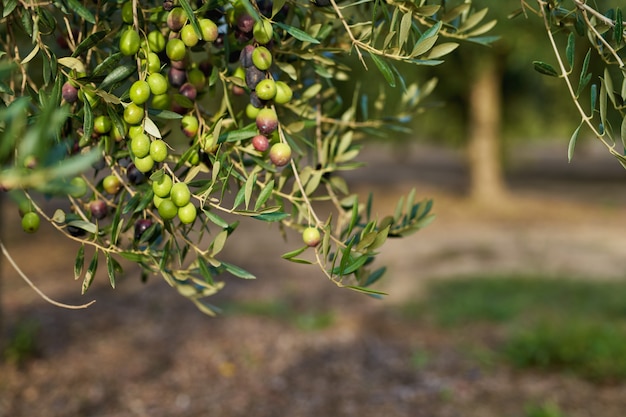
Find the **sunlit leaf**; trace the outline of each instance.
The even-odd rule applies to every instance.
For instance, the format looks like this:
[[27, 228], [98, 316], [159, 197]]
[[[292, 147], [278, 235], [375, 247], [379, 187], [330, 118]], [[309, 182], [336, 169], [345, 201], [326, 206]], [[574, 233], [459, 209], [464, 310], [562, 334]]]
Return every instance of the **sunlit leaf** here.
[[297, 39], [304, 42], [308, 42], [314, 44], [319, 44], [320, 42], [315, 38], [311, 36], [307, 33], [300, 29], [292, 26], [287, 25], [281, 22], [275, 22], [272, 24], [284, 30], [292, 36]]
[[97, 271], [99, 251], [96, 250], [90, 263], [85, 274], [82, 286], [82, 294], [85, 294], [91, 285], [95, 276], [96, 271]]
[[81, 276], [83, 271], [84, 265], [84, 254], [85, 248], [84, 244], [82, 244], [79, 249], [75, 260], [74, 269], [74, 278], [77, 279]]
[[580, 130], [582, 126], [582, 122], [575, 130], [570, 139], [568, 147], [568, 160], [570, 163], [573, 157], [574, 151], [578, 138]]

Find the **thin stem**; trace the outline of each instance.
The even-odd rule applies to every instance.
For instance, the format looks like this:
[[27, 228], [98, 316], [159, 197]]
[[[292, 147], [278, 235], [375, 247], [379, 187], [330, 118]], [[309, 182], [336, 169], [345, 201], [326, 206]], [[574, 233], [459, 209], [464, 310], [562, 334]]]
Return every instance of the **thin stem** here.
[[546, 31], [551, 45], [560, 69], [562, 77], [566, 84], [571, 97], [576, 107], [582, 118], [582, 120], [603, 143], [610, 149], [613, 147], [605, 141], [602, 134], [600, 134], [591, 122], [593, 116], [588, 116], [582, 107], [577, 97], [572, 84], [567, 75], [568, 73], [565, 67], [565, 65], [561, 57], [553, 35], [550, 29], [550, 25], [545, 10], [546, 2], [542, 0], [538, 0]]
[[3, 254], [17, 273], [39, 296], [47, 302], [55, 306], [68, 309], [84, 309], [95, 303], [95, 300], [85, 304], [79, 305], [71, 305], [59, 302], [54, 300], [49, 297], [38, 288], [26, 275], [19, 267], [10, 254], [2, 242], [0, 240], [0, 248]]

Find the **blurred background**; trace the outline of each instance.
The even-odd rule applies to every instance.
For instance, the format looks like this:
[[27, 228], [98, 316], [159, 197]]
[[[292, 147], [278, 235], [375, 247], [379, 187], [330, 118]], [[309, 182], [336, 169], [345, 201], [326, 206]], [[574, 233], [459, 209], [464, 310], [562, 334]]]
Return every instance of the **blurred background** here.
[[[424, 112], [407, 124], [411, 133], [394, 132], [385, 137], [369, 138], [360, 157], [367, 167], [345, 175], [348, 182], [361, 196], [374, 191], [376, 212], [383, 216], [393, 211], [397, 198], [415, 188], [419, 197], [434, 199], [435, 222], [409, 238], [387, 242], [378, 261], [389, 269], [379, 288], [390, 294], [382, 300], [336, 288], [312, 267], [290, 264], [279, 257], [297, 243], [285, 241], [265, 222], [244, 223], [224, 250], [228, 258], [259, 276], [256, 282], [227, 278], [226, 289], [212, 301], [224, 311], [219, 318], [208, 318], [156, 276], [142, 284], [138, 270], [128, 267], [116, 290], [109, 288], [107, 276], [99, 275], [87, 295], [80, 296], [80, 282], [73, 281], [73, 261], [77, 247], [44, 226], [36, 236], [23, 234], [16, 209], [3, 200], [0, 232], [8, 250], [24, 272], [50, 297], [68, 303], [98, 302], [86, 310], [64, 311], [41, 300], [18, 276], [5, 258], [1, 258], [1, 306], [0, 416], [324, 416], [503, 416], [520, 417], [621, 416], [626, 408], [626, 289], [622, 260], [626, 252], [625, 171], [595, 139], [581, 137], [571, 164], [567, 160], [567, 142], [579, 119], [561, 84], [532, 70], [532, 60], [552, 60], [538, 19], [505, 21], [508, 10], [490, 10], [502, 22], [495, 30], [503, 37], [490, 48], [464, 44], [440, 66], [411, 69], [405, 79], [423, 85], [437, 76], [437, 88], [423, 101]], [[358, 69], [342, 87], [352, 92], [356, 84], [375, 97], [377, 82], [359, 83], [373, 74]], [[587, 52], [581, 41], [579, 59]], [[468, 69], [461, 77], [457, 68]]]

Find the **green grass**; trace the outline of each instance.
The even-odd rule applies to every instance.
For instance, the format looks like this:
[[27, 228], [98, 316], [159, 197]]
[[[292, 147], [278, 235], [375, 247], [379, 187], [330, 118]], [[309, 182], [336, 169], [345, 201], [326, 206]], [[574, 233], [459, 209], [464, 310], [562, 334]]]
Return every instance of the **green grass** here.
[[522, 368], [537, 368], [553, 371], [572, 373], [592, 380], [603, 381], [626, 380], [626, 282], [606, 282], [578, 281], [554, 278], [493, 276], [486, 278], [468, 278], [437, 282], [431, 286], [428, 299], [408, 307], [403, 311], [410, 316], [431, 317], [442, 327], [454, 327], [475, 323], [491, 323], [495, 326], [504, 327], [506, 336], [497, 353], [511, 363]]
[[224, 309], [230, 315], [245, 315], [270, 318], [276, 320], [285, 321], [301, 330], [310, 331], [321, 330], [332, 326], [335, 322], [335, 313], [323, 310], [319, 311], [310, 309], [306, 310], [298, 309], [293, 303], [282, 300], [262, 300], [258, 301], [239, 301], [233, 302]]

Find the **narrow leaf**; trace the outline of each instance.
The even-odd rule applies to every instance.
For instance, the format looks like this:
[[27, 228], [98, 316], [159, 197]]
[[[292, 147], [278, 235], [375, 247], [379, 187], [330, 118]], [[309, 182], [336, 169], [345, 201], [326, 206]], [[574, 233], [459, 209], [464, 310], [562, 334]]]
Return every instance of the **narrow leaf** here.
[[277, 222], [285, 219], [289, 217], [290, 217], [290, 215], [286, 213], [282, 212], [274, 212], [270, 213], [263, 213], [258, 215], [250, 216], [254, 219], [263, 221], [268, 222]]
[[568, 37], [568, 40], [566, 50], [566, 56], [570, 69], [572, 68], [574, 64], [575, 50], [575, 37], [574, 33], [570, 33]]
[[284, 259], [289, 259], [294, 258], [294, 257], [299, 255], [308, 249], [308, 245], [307, 247], [306, 245], [302, 247], [292, 251], [286, 253], [280, 256]]
[[77, 279], [82, 275], [82, 273], [84, 266], [84, 253], [85, 249], [84, 244], [82, 244], [78, 251], [75, 261], [74, 268], [74, 278]]
[[304, 42], [308, 42], [314, 44], [319, 44], [320, 42], [315, 38], [311, 36], [302, 30], [292, 26], [287, 25], [281, 22], [274, 22], [273, 25], [279, 27], [284, 30], [292, 36], [297, 39]]
[[95, 24], [95, 19], [93, 15], [80, 1], [76, 0], [66, 0], [71, 10], [90, 23]]
[[390, 67], [383, 59], [372, 53], [370, 53], [370, 56], [381, 73], [387, 82], [391, 87], [395, 87], [396, 83], [394, 75]]
[[180, 0], [179, 2], [182, 7], [184, 10], [198, 38], [202, 39], [202, 33], [198, 23], [198, 21], [188, 0]]
[[107, 252], [106, 255], [107, 268], [107, 272], [110, 282], [111, 287], [115, 289], [115, 274], [122, 272], [122, 268], [120, 264], [112, 257], [110, 253]]
[[275, 184], [274, 180], [272, 178], [263, 188], [259, 194], [259, 195], [255, 204], [254, 210], [257, 211], [264, 205], [271, 195]]
[[574, 151], [581, 127], [582, 127], [582, 122], [576, 129], [572, 135], [569, 142], [568, 149], [568, 162], [572, 162], [571, 161], [573, 157]]
[[544, 75], [552, 76], [557, 77], [558, 73], [555, 68], [551, 65], [547, 63], [540, 61], [533, 61], [533, 65], [535, 70], [540, 73]]
[[257, 279], [254, 275], [247, 271], [242, 268], [232, 264], [224, 262], [222, 262], [222, 264], [226, 270], [228, 272], [237, 277], [245, 279]]
[[73, 57], [77, 57], [96, 46], [106, 35], [109, 31], [104, 30], [102, 31], [96, 32], [90, 35], [84, 40], [79, 44], [74, 52], [71, 56]]
[[109, 73], [100, 84], [99, 88], [103, 90], [107, 90], [111, 87], [117, 83], [124, 81], [124, 80], [137, 72], [137, 68], [136, 65], [124, 65], [116, 68]]
[[82, 294], [85, 294], [91, 285], [95, 276], [98, 264], [98, 258], [99, 252], [96, 250], [92, 259], [89, 265], [84, 278], [82, 288]]

